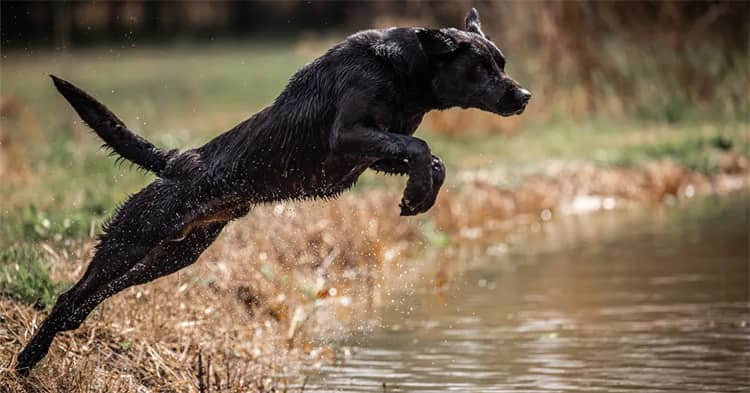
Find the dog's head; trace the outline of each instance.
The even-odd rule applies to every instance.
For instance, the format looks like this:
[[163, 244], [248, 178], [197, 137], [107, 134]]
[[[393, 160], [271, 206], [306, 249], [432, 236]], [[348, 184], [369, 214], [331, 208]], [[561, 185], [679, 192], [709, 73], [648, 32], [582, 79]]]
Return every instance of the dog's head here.
[[433, 93], [441, 105], [448, 106], [472, 107], [506, 116], [522, 113], [531, 97], [530, 92], [524, 89], [505, 73], [505, 57], [495, 44], [486, 37], [482, 31], [478, 13], [473, 7], [468, 13], [465, 20], [465, 31], [452, 28], [435, 30], [431, 29], [418, 29], [416, 34], [425, 53], [433, 65], [432, 85]]

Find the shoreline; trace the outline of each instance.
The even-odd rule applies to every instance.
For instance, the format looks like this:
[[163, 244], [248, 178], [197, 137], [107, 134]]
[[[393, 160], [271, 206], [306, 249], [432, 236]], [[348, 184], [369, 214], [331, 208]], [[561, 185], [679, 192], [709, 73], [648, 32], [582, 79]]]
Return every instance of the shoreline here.
[[[47, 386], [48, 391], [70, 391], [64, 387], [79, 386], [74, 391], [198, 391], [198, 356], [202, 356], [202, 374], [215, 374], [211, 382], [229, 391], [242, 388], [262, 392], [296, 385], [291, 391], [299, 391], [303, 379], [287, 377], [302, 365], [331, 362], [339, 354], [327, 344], [357, 329], [367, 329], [365, 321], [373, 319], [392, 291], [408, 290], [415, 281], [430, 275], [438, 288], [452, 279], [444, 260], [467, 246], [488, 252], [481, 239], [507, 235], [520, 226], [546, 222], [561, 214], [580, 214], [652, 204], [673, 204], [679, 200], [710, 194], [724, 194], [750, 187], [750, 166], [744, 156], [728, 153], [718, 174], [709, 177], [668, 161], [655, 161], [636, 168], [600, 167], [590, 164], [547, 163], [540, 173], [519, 176], [503, 170], [486, 170], [457, 173], [455, 182], [442, 191], [437, 204], [426, 216], [406, 219], [398, 216], [399, 189], [377, 190], [344, 194], [338, 201], [282, 203], [255, 208], [249, 216], [231, 224], [195, 265], [155, 282], [123, 291], [97, 308], [79, 330], [58, 335], [48, 356], [27, 380], [19, 380], [11, 370], [13, 357], [46, 313], [4, 297], [0, 299], [0, 340], [2, 347], [0, 387], [7, 386], [7, 391], [23, 391], [36, 385]], [[41, 244], [52, 263], [52, 275], [57, 281], [74, 282], [86, 266], [93, 242], [88, 241], [72, 254]], [[204, 366], [210, 358], [211, 373]]]

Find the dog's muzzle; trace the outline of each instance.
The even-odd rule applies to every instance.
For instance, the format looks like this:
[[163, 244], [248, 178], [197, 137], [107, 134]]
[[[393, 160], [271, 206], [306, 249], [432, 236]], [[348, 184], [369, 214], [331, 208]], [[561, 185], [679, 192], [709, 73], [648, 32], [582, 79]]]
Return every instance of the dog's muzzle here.
[[531, 97], [531, 93], [528, 90], [521, 88], [508, 91], [501, 99], [498, 104], [499, 109], [498, 113], [502, 116], [506, 116], [519, 115], [523, 113]]

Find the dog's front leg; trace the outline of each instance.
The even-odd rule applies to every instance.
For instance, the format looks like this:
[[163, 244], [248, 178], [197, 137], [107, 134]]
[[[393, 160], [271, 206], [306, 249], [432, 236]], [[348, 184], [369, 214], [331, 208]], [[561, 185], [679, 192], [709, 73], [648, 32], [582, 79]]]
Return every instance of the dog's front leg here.
[[[427, 198], [423, 201], [421, 205], [416, 208], [417, 213], [422, 213], [428, 211], [434, 204], [445, 178], [445, 166], [443, 160], [432, 154], [431, 170], [432, 184], [432, 188]], [[386, 159], [382, 159], [369, 166], [373, 170], [390, 174], [406, 175], [409, 169], [408, 165], [408, 161], [402, 160]], [[402, 205], [402, 215], [404, 208]]]
[[343, 155], [356, 155], [373, 158], [405, 161], [409, 178], [401, 202], [401, 215], [414, 215], [420, 212], [419, 208], [428, 200], [433, 187], [433, 183], [431, 165], [432, 157], [428, 144], [422, 140], [411, 136], [379, 131], [358, 124], [350, 128], [339, 129], [332, 135], [331, 148], [332, 153]]

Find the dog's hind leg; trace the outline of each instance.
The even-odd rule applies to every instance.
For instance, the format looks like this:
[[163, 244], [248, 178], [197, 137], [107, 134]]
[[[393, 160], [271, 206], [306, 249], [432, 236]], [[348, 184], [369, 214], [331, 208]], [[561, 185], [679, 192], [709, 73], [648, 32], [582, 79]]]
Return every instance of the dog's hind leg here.
[[[177, 271], [193, 263], [200, 255], [216, 238], [227, 222], [213, 222], [207, 225], [195, 228], [180, 242], [163, 241], [134, 264], [120, 264], [120, 266], [130, 265], [129, 269], [117, 275], [109, 275], [107, 271], [101, 268], [89, 269], [82, 279], [70, 290], [59, 297], [51, 312], [37, 332], [18, 356], [16, 370], [23, 375], [27, 374], [33, 366], [45, 356], [54, 337], [58, 332], [77, 329], [94, 308], [104, 300], [128, 287], [145, 283]], [[101, 266], [99, 258], [115, 257], [106, 253], [107, 248], [102, 248], [95, 256], [91, 266]]]
[[66, 319], [70, 329], [76, 329], [95, 307], [107, 298], [129, 287], [147, 283], [180, 270], [194, 263], [206, 248], [212, 244], [227, 222], [215, 222], [193, 229], [181, 242], [167, 241], [163, 242], [129, 270], [87, 298], [79, 308]]
[[58, 332], [75, 329], [79, 324], [72, 323], [69, 317], [75, 313], [85, 299], [89, 298], [97, 292], [103, 285], [124, 272], [146, 253], [137, 247], [126, 249], [113, 239], [105, 240], [97, 246], [97, 250], [84, 275], [75, 285], [58, 297], [54, 306], [37, 331], [18, 356], [16, 369], [20, 374], [25, 375], [40, 360], [45, 356], [55, 336]]

